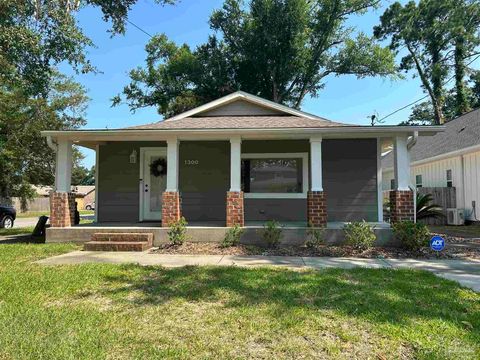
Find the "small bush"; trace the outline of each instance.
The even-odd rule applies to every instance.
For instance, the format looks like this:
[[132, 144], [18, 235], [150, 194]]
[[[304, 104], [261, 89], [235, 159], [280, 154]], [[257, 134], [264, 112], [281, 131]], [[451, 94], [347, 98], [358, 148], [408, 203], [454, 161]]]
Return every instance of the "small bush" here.
[[325, 230], [324, 228], [316, 228], [310, 227], [307, 231], [307, 238], [305, 242], [305, 246], [310, 249], [314, 249], [319, 247], [319, 246], [324, 244], [325, 242], [324, 236]]
[[363, 220], [362, 222], [352, 222], [345, 225], [344, 228], [345, 236], [347, 244], [348, 244], [359, 250], [365, 250], [373, 246], [376, 239], [373, 227]]
[[263, 230], [262, 235], [263, 240], [265, 241], [268, 247], [273, 248], [278, 246], [283, 235], [282, 233], [282, 229], [280, 225], [277, 221], [273, 220], [271, 220], [266, 223]]
[[187, 222], [184, 217], [181, 217], [178, 221], [174, 222], [170, 227], [168, 233], [168, 238], [172, 245], [181, 245], [187, 240], [186, 229]]
[[244, 229], [237, 224], [236, 224], [228, 230], [221, 244], [221, 247], [224, 248], [235, 246], [239, 243], [240, 239], [244, 232]]
[[408, 250], [415, 251], [419, 251], [423, 247], [428, 246], [429, 239], [430, 235], [429, 231], [426, 225], [422, 223], [415, 223], [411, 221], [401, 221], [403, 222], [398, 222], [392, 225], [394, 237], [399, 241], [402, 247]]

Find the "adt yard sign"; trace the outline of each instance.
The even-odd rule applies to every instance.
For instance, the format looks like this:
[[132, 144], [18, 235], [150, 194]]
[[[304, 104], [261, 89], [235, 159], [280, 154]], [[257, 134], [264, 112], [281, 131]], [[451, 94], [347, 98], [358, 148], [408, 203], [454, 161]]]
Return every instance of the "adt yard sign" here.
[[445, 245], [445, 240], [440, 236], [433, 236], [431, 240], [430, 241], [430, 246], [432, 250], [437, 251], [441, 251], [444, 249]]

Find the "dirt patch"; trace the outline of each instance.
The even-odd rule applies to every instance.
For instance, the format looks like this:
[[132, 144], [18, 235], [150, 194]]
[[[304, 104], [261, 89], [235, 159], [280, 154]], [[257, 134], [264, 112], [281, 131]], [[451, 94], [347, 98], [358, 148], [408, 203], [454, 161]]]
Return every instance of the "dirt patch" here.
[[[422, 249], [418, 252], [407, 251], [400, 248], [384, 247], [374, 247], [365, 251], [358, 250], [350, 246], [336, 246], [324, 245], [314, 248], [308, 248], [305, 246], [288, 246], [276, 248], [265, 248], [249, 245], [239, 245], [227, 248], [223, 248], [217, 243], [201, 243], [187, 242], [182, 245], [177, 246], [166, 244], [151, 250], [151, 252], [164, 254], [203, 255], [252, 255], [275, 256], [299, 256], [308, 257], [312, 256], [325, 257], [345, 257], [376, 258], [380, 257], [393, 258], [454, 259], [471, 258], [480, 259], [480, 246], [469, 246], [467, 242], [461, 242], [458, 238], [454, 244], [447, 239], [447, 245], [444, 251], [437, 254], [432, 250], [428, 248]], [[467, 244], [464, 246], [455, 246], [458, 244]]]

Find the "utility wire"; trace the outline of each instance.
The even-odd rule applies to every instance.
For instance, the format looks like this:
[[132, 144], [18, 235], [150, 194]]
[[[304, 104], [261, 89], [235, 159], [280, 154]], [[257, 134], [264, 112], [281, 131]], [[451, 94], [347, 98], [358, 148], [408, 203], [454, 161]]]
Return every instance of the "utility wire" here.
[[[428, 97], [430, 96], [428, 95], [426, 95], [414, 101], [390, 113], [380, 119], [379, 121], [381, 121], [409, 107], [423, 100]], [[471, 64], [479, 58], [480, 58], [480, 54], [468, 63], [465, 65], [468, 66]], [[453, 75], [444, 83], [446, 84], [448, 83], [455, 78], [455, 75]]]
[[153, 38], [153, 36], [143, 29], [131, 21], [127, 19], [126, 20], [127, 22], [139, 30], [147, 35], [151, 38]]

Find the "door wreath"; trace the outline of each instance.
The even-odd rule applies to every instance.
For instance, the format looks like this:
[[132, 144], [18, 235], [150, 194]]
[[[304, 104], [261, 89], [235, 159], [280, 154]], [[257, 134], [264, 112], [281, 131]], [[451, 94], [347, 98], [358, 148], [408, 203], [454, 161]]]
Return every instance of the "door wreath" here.
[[167, 173], [167, 163], [165, 159], [161, 158], [159, 158], [151, 163], [150, 166], [150, 172], [152, 176], [158, 177]]

